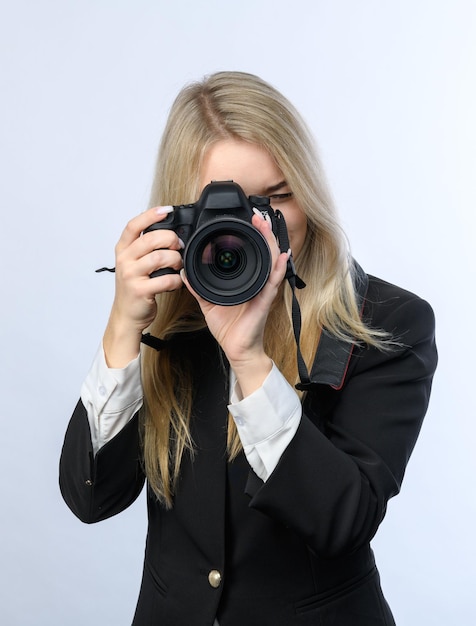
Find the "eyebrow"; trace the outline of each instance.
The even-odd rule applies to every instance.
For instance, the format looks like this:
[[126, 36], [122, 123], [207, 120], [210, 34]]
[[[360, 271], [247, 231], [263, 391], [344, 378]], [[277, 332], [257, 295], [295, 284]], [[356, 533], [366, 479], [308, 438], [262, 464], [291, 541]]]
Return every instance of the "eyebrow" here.
[[265, 190], [265, 194], [264, 195], [268, 196], [277, 191], [281, 190], [282, 188], [287, 186], [289, 184], [284, 180], [274, 185], [269, 187]]

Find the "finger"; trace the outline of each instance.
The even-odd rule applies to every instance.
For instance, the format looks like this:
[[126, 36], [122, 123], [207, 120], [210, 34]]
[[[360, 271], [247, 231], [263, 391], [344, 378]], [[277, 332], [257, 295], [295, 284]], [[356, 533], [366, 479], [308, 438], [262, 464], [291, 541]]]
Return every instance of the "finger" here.
[[291, 255], [291, 251], [290, 249], [285, 253], [280, 253], [270, 275], [270, 281], [275, 287], [279, 287], [279, 286], [284, 279], [286, 274], [288, 261]]
[[[174, 261], [171, 266], [178, 269], [182, 266], [179, 264], [181, 257], [180, 251], [183, 247], [183, 243], [178, 237], [174, 231], [168, 230], [157, 230], [148, 233], [132, 242], [129, 246], [121, 250], [116, 250], [116, 271], [131, 265], [135, 267], [135, 275], [142, 273], [148, 269], [149, 273], [160, 267], [169, 267], [163, 264], [163, 258], [168, 259], [167, 255], [164, 257], [159, 254], [154, 254], [169, 250], [175, 253], [172, 257]], [[149, 257], [144, 264], [135, 265], [145, 257]], [[158, 267], [151, 267], [155, 262]]]
[[130, 220], [123, 231], [116, 247], [116, 250], [121, 250], [129, 246], [134, 241], [139, 238], [142, 232], [153, 224], [162, 221], [173, 211], [173, 207], [169, 206], [162, 206], [149, 209]]
[[[182, 266], [182, 260], [181, 255], [177, 252], [166, 250], [161, 251], [156, 251], [134, 263], [130, 263], [122, 267], [116, 268], [116, 292], [128, 293], [127, 300], [133, 299], [152, 298], [161, 292], [174, 290], [183, 287], [182, 279], [178, 273]], [[152, 272], [169, 267], [173, 271], [151, 278]]]
[[167, 274], [157, 277], [149, 279], [149, 288], [151, 292], [155, 295], [166, 292], [177, 290], [183, 287], [183, 282], [180, 274], [177, 273], [173, 274]]
[[134, 241], [130, 246], [131, 250], [136, 254], [138, 258], [147, 254], [154, 250], [165, 249], [180, 250], [184, 248], [184, 245], [182, 241], [174, 231], [169, 229], [156, 229], [143, 234], [140, 238]]
[[279, 249], [275, 234], [272, 229], [271, 223], [263, 217], [261, 213], [257, 212], [252, 219], [252, 223], [260, 232], [266, 240], [269, 246], [272, 256], [273, 262], [275, 262], [277, 257], [279, 254]]
[[183, 283], [187, 289], [191, 294], [197, 301], [204, 314], [205, 315], [214, 305], [200, 296], [192, 287], [189, 282], [186, 276], [185, 270], [183, 267], [180, 271], [180, 276]]
[[154, 250], [137, 261], [135, 267], [137, 275], [149, 275], [153, 272], [162, 269], [169, 268], [178, 271], [182, 268], [183, 262], [181, 254], [177, 251], [166, 249], [160, 249], [158, 250]]
[[182, 266], [182, 268], [180, 271], [180, 277], [183, 283], [189, 291], [198, 301], [202, 300], [202, 298], [195, 291], [191, 286], [186, 276], [185, 270]]
[[160, 269], [169, 268], [177, 272], [180, 270], [183, 264], [181, 255], [178, 251], [168, 250], [153, 250], [153, 251], [137, 260], [129, 261], [122, 258], [116, 263], [116, 281], [123, 283], [130, 284], [142, 279], [148, 282], [152, 273]]

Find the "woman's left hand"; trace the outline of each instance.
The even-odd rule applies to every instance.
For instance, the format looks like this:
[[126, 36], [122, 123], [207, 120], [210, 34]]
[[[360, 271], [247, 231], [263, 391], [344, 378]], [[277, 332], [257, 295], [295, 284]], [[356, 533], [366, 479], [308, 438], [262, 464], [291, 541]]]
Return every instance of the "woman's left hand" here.
[[272, 361], [265, 353], [263, 344], [264, 330], [271, 305], [277, 295], [278, 289], [285, 275], [288, 257], [287, 253], [279, 253], [277, 242], [269, 222], [256, 214], [252, 219], [252, 223], [266, 239], [272, 254], [272, 268], [266, 285], [254, 298], [240, 305], [230, 306], [215, 305], [201, 298], [191, 287], [182, 272], [182, 277], [187, 287], [197, 300], [210, 330], [222, 348], [236, 376], [244, 398], [260, 387], [272, 368]]

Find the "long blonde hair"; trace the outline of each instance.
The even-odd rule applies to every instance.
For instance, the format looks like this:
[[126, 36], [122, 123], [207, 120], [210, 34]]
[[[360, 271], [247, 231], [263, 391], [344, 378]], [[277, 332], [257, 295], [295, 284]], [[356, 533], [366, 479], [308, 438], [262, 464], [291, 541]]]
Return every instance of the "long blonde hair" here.
[[[191, 203], [198, 200], [200, 171], [203, 157], [212, 144], [224, 139], [239, 139], [259, 145], [272, 155], [308, 221], [306, 240], [296, 262], [297, 271], [308, 286], [299, 293], [303, 328], [312, 331], [303, 333], [300, 349], [309, 368], [323, 327], [339, 338], [378, 346], [383, 338], [377, 331], [370, 329], [361, 321], [353, 287], [351, 264], [347, 241], [339, 225], [325, 178], [310, 135], [298, 112], [277, 90], [256, 76], [239, 72], [218, 72], [197, 83], [186, 86], [179, 94], [172, 107], [160, 145], [150, 205]], [[158, 498], [167, 506], [172, 506], [174, 489], [179, 475], [183, 453], [187, 449], [194, 453], [190, 432], [190, 420], [192, 405], [192, 386], [187, 370], [187, 363], [177, 363], [168, 350], [160, 352], [144, 348], [142, 374], [144, 393], [143, 430], [144, 464], [149, 483]], [[265, 348], [289, 382], [295, 385], [298, 377], [290, 309], [290, 297], [283, 285], [271, 310], [266, 327]], [[151, 333], [164, 339], [203, 327], [204, 323], [196, 302], [186, 289], [158, 295], [158, 313], [150, 329]], [[242, 448], [233, 420], [228, 420], [228, 450], [230, 458], [234, 458]]]

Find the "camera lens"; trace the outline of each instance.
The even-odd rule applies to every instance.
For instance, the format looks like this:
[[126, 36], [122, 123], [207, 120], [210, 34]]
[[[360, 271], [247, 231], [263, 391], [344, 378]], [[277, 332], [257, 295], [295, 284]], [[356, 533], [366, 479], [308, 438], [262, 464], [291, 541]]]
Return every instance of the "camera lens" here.
[[244, 269], [246, 262], [246, 255], [245, 251], [246, 245], [242, 238], [228, 233], [210, 237], [206, 241], [201, 256], [201, 260], [202, 266], [208, 266], [211, 273], [218, 277], [229, 278], [238, 274]]
[[271, 268], [271, 255], [268, 244], [262, 235], [250, 224], [234, 218], [225, 218], [218, 221], [208, 223], [194, 233], [184, 253], [184, 264], [187, 277], [195, 291], [210, 302], [223, 305], [239, 304], [253, 298], [264, 287]]
[[221, 270], [227, 272], [234, 269], [239, 262], [239, 257], [235, 250], [225, 249], [227, 250], [221, 250], [216, 256], [216, 261], [217, 267]]

